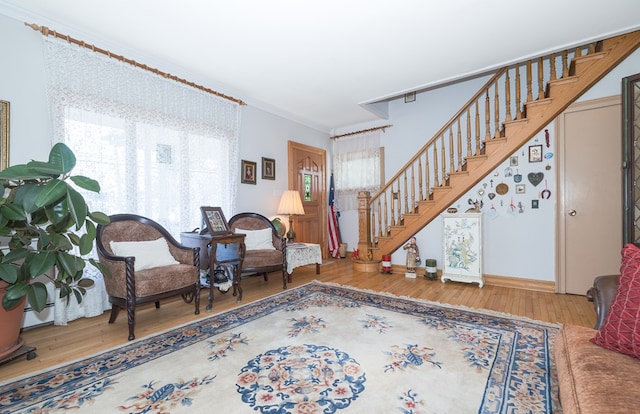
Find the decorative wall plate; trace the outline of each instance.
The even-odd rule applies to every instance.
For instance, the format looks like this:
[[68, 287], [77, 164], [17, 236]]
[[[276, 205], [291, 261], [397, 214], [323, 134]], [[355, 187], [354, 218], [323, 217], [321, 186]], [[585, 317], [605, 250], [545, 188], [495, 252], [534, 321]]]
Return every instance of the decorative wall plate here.
[[508, 193], [509, 189], [509, 187], [508, 185], [504, 183], [501, 183], [496, 186], [496, 193], [500, 195], [504, 195]]

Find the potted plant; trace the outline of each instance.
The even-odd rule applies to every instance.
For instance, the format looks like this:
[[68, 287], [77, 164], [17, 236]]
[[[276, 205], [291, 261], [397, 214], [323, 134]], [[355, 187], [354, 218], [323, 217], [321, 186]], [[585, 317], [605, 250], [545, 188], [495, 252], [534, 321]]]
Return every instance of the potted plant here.
[[[36, 311], [41, 311], [46, 306], [47, 292], [45, 284], [34, 279], [46, 273], [60, 291], [60, 297], [70, 299], [73, 295], [80, 303], [86, 288], [93, 285], [93, 280], [81, 278], [87, 260], [107, 275], [107, 270], [95, 260], [82, 258], [92, 250], [96, 234], [96, 225], [109, 223], [108, 215], [100, 212], [90, 212], [83, 197], [73, 186], [95, 192], [101, 190], [98, 182], [87, 177], [69, 174], [77, 162], [74, 154], [65, 144], [57, 143], [51, 149], [48, 161], [32, 161], [25, 164], [15, 165], [0, 171], [0, 182], [4, 188], [4, 193], [0, 199], [0, 235], [5, 241], [0, 243], [0, 287], [4, 286], [0, 316], [11, 311], [19, 317], [17, 332], [9, 333], [0, 331], [0, 335], [9, 345], [0, 343], [0, 359], [8, 354], [6, 347], [15, 348], [18, 341], [25, 297]], [[12, 324], [0, 322], [1, 329]], [[49, 272], [54, 267], [56, 272]]]

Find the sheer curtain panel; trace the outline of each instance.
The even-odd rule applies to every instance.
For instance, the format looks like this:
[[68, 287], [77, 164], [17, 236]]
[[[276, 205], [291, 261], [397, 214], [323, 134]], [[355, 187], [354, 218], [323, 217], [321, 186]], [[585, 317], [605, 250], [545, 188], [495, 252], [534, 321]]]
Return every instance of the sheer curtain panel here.
[[46, 64], [48, 100], [52, 120], [53, 142], [65, 142], [77, 156], [76, 172], [98, 180], [101, 186], [100, 194], [83, 192], [91, 209], [111, 214], [122, 213], [135, 213], [157, 220], [179, 240], [179, 232], [191, 230], [201, 225], [200, 205], [220, 206], [230, 217], [234, 212], [239, 173], [238, 139], [240, 119], [239, 104], [196, 89], [59, 39], [43, 36]]
[[357, 195], [359, 191], [370, 191], [373, 196], [379, 189], [382, 178], [382, 150], [380, 146], [380, 131], [376, 130], [337, 139], [333, 140], [333, 169], [335, 180], [335, 201], [337, 211], [358, 210]]

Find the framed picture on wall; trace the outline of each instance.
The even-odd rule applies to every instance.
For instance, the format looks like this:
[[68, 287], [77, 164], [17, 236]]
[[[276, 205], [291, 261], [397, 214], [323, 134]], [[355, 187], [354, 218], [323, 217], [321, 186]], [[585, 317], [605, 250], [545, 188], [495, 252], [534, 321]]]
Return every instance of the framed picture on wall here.
[[529, 162], [542, 162], [543, 155], [542, 152], [542, 145], [540, 144], [538, 145], [533, 145], [529, 146]]
[[249, 161], [245, 160], [241, 160], [241, 183], [252, 184], [256, 184], [256, 166], [257, 166], [256, 162]]
[[275, 180], [275, 159], [262, 157], [262, 179], [273, 180]]

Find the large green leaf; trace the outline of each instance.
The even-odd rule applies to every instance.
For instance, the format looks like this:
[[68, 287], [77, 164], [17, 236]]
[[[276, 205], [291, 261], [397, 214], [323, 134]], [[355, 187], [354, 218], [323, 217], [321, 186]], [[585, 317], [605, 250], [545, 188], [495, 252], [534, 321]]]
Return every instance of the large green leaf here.
[[42, 187], [33, 183], [27, 183], [19, 187], [18, 187], [15, 193], [15, 199], [14, 197], [15, 204], [21, 205], [26, 212], [31, 213], [35, 211], [39, 208], [36, 204], [36, 200], [39, 195]]
[[98, 224], [102, 224], [105, 225], [110, 223], [110, 220], [109, 216], [102, 212], [97, 211], [95, 212], [91, 212], [89, 213], [89, 217]]
[[29, 249], [22, 247], [24, 248], [19, 248], [13, 249], [9, 252], [4, 255], [2, 259], [2, 263], [12, 263], [22, 259], [26, 258], [29, 253]]
[[19, 275], [18, 268], [14, 265], [6, 263], [0, 263], [0, 279], [1, 279], [10, 284], [16, 283], [18, 279]]
[[50, 232], [49, 236], [54, 249], [61, 251], [68, 251], [74, 247], [65, 234], [61, 234]]
[[[67, 198], [63, 198], [57, 203], [45, 209], [46, 217], [52, 224], [58, 228], [66, 224], [70, 217], [69, 215], [68, 200]], [[68, 228], [68, 226], [63, 228]]]
[[10, 310], [20, 303], [21, 303], [22, 299], [27, 293], [30, 287], [28, 283], [23, 283], [15, 285], [11, 285], [6, 288], [6, 292], [2, 299], [2, 305], [5, 310]]
[[51, 206], [55, 204], [61, 199], [66, 196], [68, 187], [69, 187], [67, 183], [58, 179], [53, 179], [40, 187], [40, 191], [36, 199], [36, 206], [40, 207], [44, 207]]
[[86, 219], [88, 213], [88, 209], [85, 201], [81, 194], [74, 189], [68, 186], [67, 191], [67, 200], [70, 213], [72, 217], [76, 224], [76, 230], [79, 230], [83, 226]]
[[8, 220], [13, 221], [22, 221], [26, 220], [26, 216], [24, 210], [20, 206], [13, 204], [8, 204], [6, 205], [0, 206], [0, 214]]
[[85, 176], [78, 175], [76, 176], [71, 176], [70, 178], [75, 184], [81, 188], [94, 192], [100, 192], [100, 187], [99, 182], [95, 180]]
[[12, 181], [27, 180], [33, 180], [37, 179], [42, 178], [41, 175], [31, 169], [25, 164], [18, 165], [12, 166], [0, 171], [0, 180]]
[[31, 287], [27, 292], [27, 297], [30, 305], [38, 312], [42, 311], [46, 305], [47, 299], [47, 291], [46, 287], [43, 283], [39, 282], [34, 282]]
[[41, 275], [45, 273], [49, 270], [55, 265], [56, 261], [56, 253], [48, 251], [45, 251], [34, 254], [29, 261], [29, 269], [31, 277], [36, 277]]
[[85, 261], [81, 258], [71, 254], [62, 252], [57, 254], [57, 263], [59, 267], [63, 270], [66, 275], [75, 275], [85, 267]]
[[52, 148], [49, 155], [49, 163], [58, 166], [63, 173], [68, 173], [74, 168], [76, 164], [76, 160], [75, 156], [71, 150], [68, 146], [62, 143], [56, 143]]
[[27, 162], [27, 166], [30, 170], [44, 178], [50, 178], [59, 177], [63, 172], [59, 166], [52, 164], [48, 162], [36, 161], [32, 161], [28, 163]]

